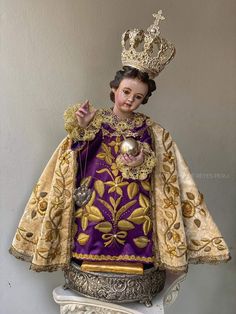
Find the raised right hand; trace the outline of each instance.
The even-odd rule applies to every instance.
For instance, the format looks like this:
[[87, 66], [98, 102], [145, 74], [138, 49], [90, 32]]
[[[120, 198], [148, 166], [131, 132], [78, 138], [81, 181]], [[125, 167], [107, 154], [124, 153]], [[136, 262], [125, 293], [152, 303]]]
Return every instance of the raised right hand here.
[[88, 101], [84, 102], [76, 112], [76, 114], [75, 112], [79, 124], [81, 128], [86, 128], [88, 125], [92, 120], [97, 110], [95, 109], [94, 108], [91, 112], [89, 109], [89, 101], [87, 100]]

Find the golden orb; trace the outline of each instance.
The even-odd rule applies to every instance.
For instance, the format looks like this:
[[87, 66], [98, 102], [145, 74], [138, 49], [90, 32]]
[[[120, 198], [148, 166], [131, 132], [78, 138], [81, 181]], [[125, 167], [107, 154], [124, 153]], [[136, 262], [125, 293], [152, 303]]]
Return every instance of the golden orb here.
[[135, 156], [139, 154], [139, 145], [137, 141], [135, 139], [131, 138], [127, 138], [121, 143], [120, 150], [122, 154], [126, 154], [126, 153], [130, 155]]

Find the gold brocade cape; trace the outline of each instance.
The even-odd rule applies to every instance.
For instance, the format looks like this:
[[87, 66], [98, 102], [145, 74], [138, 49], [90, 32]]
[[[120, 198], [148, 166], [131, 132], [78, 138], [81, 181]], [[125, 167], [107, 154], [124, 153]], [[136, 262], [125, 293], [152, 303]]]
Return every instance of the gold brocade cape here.
[[[229, 260], [230, 256], [227, 246], [211, 216], [207, 208], [202, 195], [198, 190], [186, 164], [170, 134], [158, 124], [154, 123], [149, 127], [152, 134], [157, 161], [152, 176], [152, 195], [155, 263], [159, 267], [176, 271], [186, 271], [189, 263], [216, 263]], [[60, 144], [50, 159], [43, 172], [31, 195], [17, 229], [10, 251], [16, 257], [31, 262], [31, 269], [38, 271], [54, 271], [58, 269], [65, 269], [70, 263], [73, 240], [73, 208], [74, 204], [73, 197], [77, 167], [77, 152], [71, 150], [71, 140], [68, 135]]]

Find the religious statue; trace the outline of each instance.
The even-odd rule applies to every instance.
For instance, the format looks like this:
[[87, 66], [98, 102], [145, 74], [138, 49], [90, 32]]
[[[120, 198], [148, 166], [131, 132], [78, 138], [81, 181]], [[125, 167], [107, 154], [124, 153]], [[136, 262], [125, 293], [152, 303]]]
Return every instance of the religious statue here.
[[[230, 256], [227, 246], [211, 216], [204, 201], [176, 144], [167, 130], [147, 116], [136, 111], [141, 104], [145, 104], [156, 88], [154, 79], [174, 57], [175, 51], [174, 45], [160, 36], [159, 22], [164, 19], [160, 10], [154, 17], [155, 21], [146, 31], [135, 29], [126, 31], [122, 37], [122, 52], [121, 56], [123, 68], [117, 72], [114, 79], [110, 83], [111, 90], [110, 97], [115, 106], [104, 109], [96, 109], [88, 101], [71, 106], [64, 112], [65, 128], [68, 134], [55, 151], [34, 188], [16, 232], [10, 251], [15, 256], [31, 263], [31, 269], [38, 271], [54, 271], [60, 269], [65, 270], [68, 285], [82, 278], [77, 288], [85, 287], [81, 293], [86, 293], [89, 289], [85, 273], [96, 276], [97, 285], [103, 280], [102, 273], [109, 273], [110, 278], [135, 276], [136, 283], [145, 275], [153, 274], [153, 269], [163, 275], [165, 270], [187, 272], [188, 263], [216, 263], [229, 260]], [[79, 275], [75, 272], [70, 273], [71, 264], [79, 269]], [[100, 299], [106, 299], [105, 291], [99, 290]], [[112, 300], [116, 300], [117, 294]]]

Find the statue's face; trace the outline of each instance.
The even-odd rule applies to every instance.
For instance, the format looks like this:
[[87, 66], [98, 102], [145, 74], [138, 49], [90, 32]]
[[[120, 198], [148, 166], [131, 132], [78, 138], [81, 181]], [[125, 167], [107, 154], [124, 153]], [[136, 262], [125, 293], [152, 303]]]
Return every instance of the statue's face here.
[[124, 78], [117, 89], [113, 88], [112, 90], [114, 93], [115, 99], [114, 110], [113, 108], [114, 113], [122, 118], [125, 118], [131, 116], [132, 112], [136, 110], [141, 104], [143, 100], [147, 94], [148, 90], [148, 85], [140, 81], [139, 79], [135, 78]]

